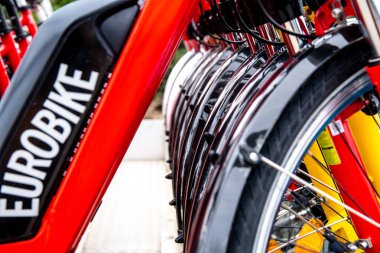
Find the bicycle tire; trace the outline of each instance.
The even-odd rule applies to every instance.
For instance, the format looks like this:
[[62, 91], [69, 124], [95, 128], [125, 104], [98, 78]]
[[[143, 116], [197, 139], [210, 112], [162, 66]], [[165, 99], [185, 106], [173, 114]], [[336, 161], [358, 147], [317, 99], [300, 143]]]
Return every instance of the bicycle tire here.
[[[339, 96], [342, 96], [342, 92], [348, 88], [351, 83], [347, 81], [351, 78], [353, 73], [358, 73], [367, 64], [368, 54], [368, 47], [362, 41], [357, 43], [355, 53], [343, 52], [336, 57], [331, 61], [325, 63], [318, 71], [314, 73], [295, 95], [283, 112], [274, 127], [271, 131], [262, 148], [260, 154], [281, 165], [286, 166], [290, 155], [300, 138], [310, 138], [302, 136], [309, 127], [312, 121], [309, 115], [317, 115], [314, 113], [322, 110], [321, 106], [330, 103]], [[241, 196], [235, 216], [230, 234], [227, 252], [264, 252], [267, 246], [262, 240], [264, 235], [266, 243], [269, 239], [269, 233], [263, 232], [262, 220], [267, 220], [270, 215], [268, 202], [273, 201], [274, 187], [279, 184], [280, 173], [264, 165], [260, 165], [251, 170]], [[320, 132], [335, 115], [330, 114], [317, 132]], [[353, 97], [341, 98], [340, 106], [347, 105]], [[244, 142], [249, 145], [249, 140], [250, 135], [243, 134]], [[299, 155], [302, 158], [307, 149], [303, 149]], [[247, 166], [248, 160], [243, 164], [239, 165], [242, 167]], [[333, 93], [337, 97], [330, 97]], [[365, 76], [365, 71], [360, 73]], [[357, 97], [362, 94], [357, 93]], [[239, 149], [243, 146], [238, 145]]]

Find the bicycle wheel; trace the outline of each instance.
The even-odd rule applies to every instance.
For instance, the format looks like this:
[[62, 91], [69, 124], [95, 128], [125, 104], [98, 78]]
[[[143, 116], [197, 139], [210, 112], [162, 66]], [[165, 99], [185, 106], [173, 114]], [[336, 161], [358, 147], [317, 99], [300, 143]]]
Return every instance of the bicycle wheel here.
[[[359, 47], [354, 55], [341, 54], [333, 61], [328, 63], [313, 76], [299, 91], [287, 106], [275, 126], [270, 133], [260, 152], [264, 156], [295, 173], [303, 158], [316, 137], [343, 108], [361, 96], [370, 86], [369, 80], [362, 68], [365, 66], [367, 57], [365, 46]], [[301, 229], [295, 229], [295, 223], [285, 223], [288, 241], [278, 237], [278, 233], [273, 226], [277, 226], [278, 218], [284, 206], [285, 193], [291, 182], [287, 176], [265, 165], [261, 164], [251, 171], [241, 197], [233, 224], [228, 247], [228, 252], [284, 252], [280, 249], [293, 250], [304, 246], [297, 246], [297, 237]], [[338, 245], [327, 247], [341, 247], [336, 251], [330, 248], [323, 252], [345, 252], [345, 245], [349, 242], [339, 242], [338, 235], [333, 234], [336, 240], [329, 238]], [[248, 146], [253, 143], [248, 139], [253, 136], [248, 134], [243, 137]], [[307, 252], [316, 252], [311, 245], [311, 249], [303, 248]], [[305, 222], [297, 222], [299, 228], [304, 227]], [[298, 209], [292, 206], [293, 211], [300, 212], [302, 208]], [[307, 194], [317, 195], [309, 190]], [[312, 208], [305, 203], [304, 207]], [[267, 241], [271, 245], [269, 251]], [[307, 199], [312, 197], [303, 195]], [[281, 231], [282, 237], [285, 231]], [[308, 217], [309, 221], [314, 218]]]
[[[333, 232], [329, 238], [322, 239], [323, 245], [325, 241], [334, 241], [336, 245], [332, 243], [321, 251], [296, 251], [301, 247], [294, 243], [302, 228], [310, 221], [297, 223], [300, 229], [288, 226], [290, 233], [288, 248], [278, 246], [286, 242], [272, 240], [281, 238], [276, 236], [273, 226], [283, 208], [285, 197], [285, 191], [289, 189], [292, 182], [288, 176], [271, 167], [261, 163], [257, 164], [253, 163], [249, 155], [258, 153], [293, 173], [302, 164], [303, 158], [316, 138], [337, 115], [372, 88], [371, 84], [363, 68], [367, 63], [369, 51], [368, 45], [359, 39], [350, 46], [350, 50], [340, 50], [334, 57], [323, 63], [300, 87], [283, 109], [274, 126], [267, 133], [263, 127], [261, 132], [257, 132], [257, 123], [253, 119], [245, 127], [223, 161], [219, 161], [219, 170], [224, 171], [219, 178], [218, 188], [214, 197], [208, 207], [207, 219], [204, 223], [200, 242], [197, 247], [199, 252], [266, 252], [270, 243], [270, 252], [348, 252], [347, 247], [354, 246], [347, 241], [342, 243]], [[231, 191], [232, 187], [237, 187], [230, 184], [234, 180], [239, 183], [244, 182], [240, 189]], [[333, 251], [331, 247], [341, 247], [340, 251]], [[304, 200], [308, 200], [309, 196], [301, 195]], [[241, 179], [237, 178], [236, 173], [243, 175]], [[234, 204], [238, 196], [238, 204]], [[221, 231], [218, 236], [215, 231]], [[222, 208], [227, 206], [230, 210]], [[224, 225], [219, 220], [223, 219]], [[351, 220], [350, 216], [345, 220]], [[322, 224], [322, 228], [328, 230]]]

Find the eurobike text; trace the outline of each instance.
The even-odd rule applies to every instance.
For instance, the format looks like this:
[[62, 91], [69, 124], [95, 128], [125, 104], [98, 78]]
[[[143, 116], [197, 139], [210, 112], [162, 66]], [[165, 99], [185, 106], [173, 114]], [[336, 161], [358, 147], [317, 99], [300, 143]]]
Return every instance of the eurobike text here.
[[22, 148], [14, 151], [10, 157], [3, 178], [3, 184], [1, 185], [0, 192], [13, 198], [0, 198], [0, 217], [34, 217], [39, 215], [40, 205], [40, 197], [44, 190], [44, 181], [46, 177], [53, 160], [60, 155], [60, 150], [71, 134], [73, 126], [79, 123], [81, 116], [86, 110], [86, 106], [82, 103], [87, 103], [93, 98], [99, 76], [99, 72], [91, 71], [88, 81], [83, 79], [83, 72], [75, 69], [73, 75], [68, 75], [69, 66], [64, 63], [60, 64], [57, 77], [54, 83], [54, 90], [50, 91], [47, 98], [43, 103], [43, 107], [37, 112], [30, 122], [33, 127], [24, 130], [20, 136], [19, 142]]

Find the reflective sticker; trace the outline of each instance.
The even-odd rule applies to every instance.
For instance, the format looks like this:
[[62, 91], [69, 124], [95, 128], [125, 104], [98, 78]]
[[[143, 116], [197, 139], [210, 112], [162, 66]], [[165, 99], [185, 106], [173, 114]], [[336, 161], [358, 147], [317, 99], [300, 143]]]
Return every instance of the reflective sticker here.
[[341, 161], [335, 147], [332, 139], [328, 130], [326, 128], [320, 135], [317, 139], [318, 143], [321, 148], [321, 150], [326, 161], [328, 165], [337, 165], [341, 164]]
[[333, 136], [334, 136], [344, 133], [344, 128], [342, 123], [341, 120], [336, 120], [338, 121], [334, 121], [334, 122], [329, 124], [329, 128], [332, 135]]

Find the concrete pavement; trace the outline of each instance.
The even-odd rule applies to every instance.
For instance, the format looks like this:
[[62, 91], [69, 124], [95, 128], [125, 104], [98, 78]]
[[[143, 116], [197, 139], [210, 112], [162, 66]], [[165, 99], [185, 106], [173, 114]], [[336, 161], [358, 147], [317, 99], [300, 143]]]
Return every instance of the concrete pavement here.
[[182, 245], [177, 245], [174, 241], [176, 229], [174, 208], [168, 205], [172, 197], [170, 181], [164, 178], [168, 171], [166, 164], [161, 161], [124, 161], [121, 165], [103, 199], [103, 202], [82, 240], [77, 253], [180, 253]]

